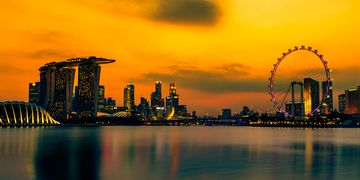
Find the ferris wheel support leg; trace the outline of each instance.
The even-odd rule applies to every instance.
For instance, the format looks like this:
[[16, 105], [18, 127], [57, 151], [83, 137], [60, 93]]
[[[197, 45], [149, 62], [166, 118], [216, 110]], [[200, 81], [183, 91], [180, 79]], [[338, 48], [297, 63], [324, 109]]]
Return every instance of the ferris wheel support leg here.
[[295, 102], [294, 87], [294, 82], [292, 82], [291, 85], [292, 95], [292, 99], [291, 112], [294, 117], [295, 114]]

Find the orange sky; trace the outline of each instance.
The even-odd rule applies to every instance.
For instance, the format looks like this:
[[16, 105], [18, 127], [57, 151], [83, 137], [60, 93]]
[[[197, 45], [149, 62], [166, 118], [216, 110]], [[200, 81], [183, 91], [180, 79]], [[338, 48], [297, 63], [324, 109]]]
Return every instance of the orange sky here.
[[283, 51], [298, 45], [305, 45], [314, 47], [324, 54], [333, 72], [335, 96], [344, 89], [360, 85], [359, 60], [360, 26], [358, 22], [360, 2], [355, 0], [321, 0], [313, 1], [307, 0], [299, 1], [279, 0], [275, 1], [265, 0], [91, 0], [57, 0], [53, 1], [39, 0], [16, 0], [2, 2], [0, 9], [1, 19], [0, 42], [0, 101], [11, 100], [27, 100], [28, 83], [39, 80], [38, 67], [50, 61], [58, 61], [74, 57], [94, 56], [116, 59], [116, 63], [103, 66], [101, 81], [106, 87], [106, 96], [116, 98], [118, 105], [122, 105], [123, 88], [129, 80], [136, 84], [136, 104], [142, 95], [148, 98], [154, 89], [154, 81], [159, 80], [164, 82], [163, 94], [168, 94], [168, 81], [177, 83], [181, 104], [187, 104], [189, 110], [196, 110], [201, 114], [207, 113], [216, 114], [223, 108], [231, 108], [238, 113], [244, 104], [263, 111], [273, 110], [267, 91], [267, 79], [272, 66]]

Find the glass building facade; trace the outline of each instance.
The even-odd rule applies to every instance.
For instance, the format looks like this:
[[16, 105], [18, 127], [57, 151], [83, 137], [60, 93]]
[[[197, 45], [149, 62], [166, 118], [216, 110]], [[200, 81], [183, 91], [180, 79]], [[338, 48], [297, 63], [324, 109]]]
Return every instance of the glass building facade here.
[[355, 89], [350, 89], [345, 91], [345, 113], [348, 114], [360, 114], [360, 88], [353, 88]]
[[38, 105], [39, 104], [40, 96], [40, 82], [37, 82], [33, 83], [29, 83], [29, 97], [28, 99], [29, 103], [36, 104]]
[[60, 121], [67, 119], [72, 109], [72, 96], [74, 84], [75, 69], [64, 67], [60, 67], [53, 65], [49, 65], [48, 67], [41, 70], [40, 75], [40, 86], [39, 105], [49, 111], [52, 117], [56, 118]]
[[319, 82], [311, 78], [305, 78], [304, 81], [304, 104], [305, 114], [308, 114], [312, 112], [318, 107], [319, 107], [320, 103], [319, 86]]
[[[92, 118], [97, 116], [98, 104], [103, 104], [104, 94], [104, 87], [99, 87], [101, 64], [113, 63], [115, 60], [99, 58], [93, 56], [88, 58], [74, 58], [59, 62], [53, 62], [46, 64], [38, 70], [40, 71], [39, 105], [49, 111], [52, 116], [62, 121], [69, 118], [73, 111], [77, 112], [77, 118]], [[74, 89], [75, 67], [78, 67], [78, 85], [75, 89], [75, 97], [73, 93]]]
[[92, 118], [97, 117], [98, 103], [99, 84], [100, 78], [100, 73], [101, 69], [100, 65], [90, 61], [89, 62], [85, 62], [80, 64], [79, 66], [78, 83], [79, 93], [77, 99], [77, 111], [79, 118]]
[[157, 107], [162, 107], [165, 105], [161, 104], [162, 96], [162, 83], [159, 81], [158, 80], [155, 84], [155, 93], [154, 91], [151, 95], [151, 106], [156, 108]]
[[342, 94], [338, 96], [338, 101], [339, 105], [338, 109], [339, 107], [339, 113], [345, 113], [346, 111], [345, 107], [346, 108], [345, 98], [346, 98], [345, 94]]
[[130, 112], [135, 110], [135, 87], [133, 83], [131, 82], [127, 84], [124, 89], [124, 108], [125, 106], [128, 110]]

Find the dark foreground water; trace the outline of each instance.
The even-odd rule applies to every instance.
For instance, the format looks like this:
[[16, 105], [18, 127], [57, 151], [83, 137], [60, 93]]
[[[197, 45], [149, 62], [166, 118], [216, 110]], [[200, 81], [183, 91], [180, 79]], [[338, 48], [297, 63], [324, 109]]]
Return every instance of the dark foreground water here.
[[69, 128], [53, 127], [47, 128], [0, 128], [0, 179], [257, 179], [275, 179], [360, 179], [360, 129], [300, 129], [278, 128], [226, 127], [73, 127]]

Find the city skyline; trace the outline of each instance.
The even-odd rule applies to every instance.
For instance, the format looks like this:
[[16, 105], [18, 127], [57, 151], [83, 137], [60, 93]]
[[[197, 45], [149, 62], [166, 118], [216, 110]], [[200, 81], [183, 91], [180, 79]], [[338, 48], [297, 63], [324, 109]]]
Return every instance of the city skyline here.
[[[246, 1], [196, 1], [203, 10], [191, 15], [173, 16], [176, 11], [187, 4], [175, 3], [173, 8], [168, 8], [164, 1], [149, 1], [145, 3], [125, 0], [121, 2], [101, 1], [89, 1], [85, 4], [80, 0], [58, 2], [56, 7], [49, 2], [40, 0], [29, 2], [20, 0], [15, 2], [5, 2], [1, 14], [5, 17], [0, 20], [2, 24], [7, 24], [0, 32], [4, 42], [0, 49], [3, 58], [0, 63], [0, 81], [8, 85], [0, 87], [0, 101], [15, 100], [26, 101], [28, 97], [27, 90], [28, 83], [37, 79], [38, 67], [50, 61], [58, 61], [74, 57], [87, 57], [93, 55], [115, 59], [119, 61], [111, 66], [104, 67], [100, 84], [107, 86], [107, 95], [116, 99], [117, 102], [123, 102], [122, 90], [128, 81], [137, 84], [136, 102], [141, 96], [150, 98], [154, 82], [159, 80], [165, 83], [176, 82], [182, 89], [182, 98], [189, 109], [196, 109], [199, 114], [219, 114], [222, 108], [229, 108], [238, 113], [245, 104], [264, 111], [273, 110], [267, 91], [267, 79], [272, 65], [281, 52], [296, 45], [306, 45], [318, 48], [325, 56], [333, 70], [334, 86], [334, 97], [342, 94], [344, 89], [356, 87], [360, 82], [348, 77], [360, 75], [357, 70], [359, 66], [356, 60], [360, 57], [357, 47], [360, 38], [358, 34], [359, 26], [353, 22], [360, 17], [357, 12], [360, 3], [356, 1], [318, 1], [284, 2], [275, 3], [264, 1], [260, 2]], [[69, 14], [67, 10], [79, 12], [79, 14]], [[338, 104], [335, 97], [334, 108]], [[208, 82], [202, 79], [210, 79]]]
[[281, 0], [58, 0], [15, 0], [2, 2], [0, 8], [0, 83], [0, 179], [207, 179], [360, 179], [360, 164], [358, 160], [360, 149], [360, 49], [359, 0], [303, 0], [299, 1]]
[[[87, 58], [74, 58], [59, 62], [50, 62], [39, 68], [40, 74], [40, 82], [29, 83], [28, 102], [42, 106], [54, 117], [58, 119], [71, 119], [73, 112], [77, 112], [77, 116], [82, 119], [99, 117], [98, 112], [114, 114], [121, 116], [125, 113], [129, 116], [137, 114], [144, 120], [153, 120], [178, 118], [195, 117], [196, 111], [189, 113], [186, 105], [179, 105], [179, 98], [176, 83], [172, 82], [169, 86], [169, 95], [162, 99], [162, 81], [155, 81], [155, 91], [151, 93], [150, 101], [141, 96], [139, 106], [135, 100], [135, 83], [129, 82], [124, 88], [123, 95], [124, 97], [123, 106], [116, 106], [115, 100], [111, 98], [105, 98], [105, 86], [100, 85], [100, 64], [114, 63], [116, 60], [100, 58], [94, 56]], [[304, 82], [295, 81], [285, 82], [290, 84], [282, 103], [285, 103], [285, 111], [278, 105], [276, 114], [281, 113], [289, 117], [298, 116], [296, 117], [316, 115], [329, 115], [333, 112], [337, 112], [349, 114], [359, 114], [360, 105], [359, 92], [360, 85], [357, 89], [352, 88], [344, 90], [345, 94], [338, 97], [339, 102], [338, 110], [333, 108], [333, 82], [331, 77], [327, 76], [327, 80], [320, 82], [309, 77], [302, 78]], [[233, 117], [240, 117], [243, 112], [231, 114], [231, 108], [229, 109], [223, 109], [219, 117]], [[275, 84], [269, 79], [271, 83], [269, 84], [270, 94], [274, 100], [277, 93], [273, 91], [278, 83], [278, 79]], [[300, 85], [300, 99], [295, 99], [295, 85]], [[74, 79], [77, 65], [79, 67], [78, 80], [78, 86], [74, 86]], [[291, 88], [292, 101], [284, 101]], [[255, 114], [260, 115], [264, 113], [251, 107], [251, 111]], [[81, 101], [84, 95], [88, 98], [83, 102]], [[305, 50], [305, 45], [300, 48]], [[7, 119], [9, 119], [7, 113], [5, 113]], [[312, 51], [318, 53], [317, 49]], [[320, 54], [320, 59], [324, 56]], [[306, 49], [312, 49], [312, 46]], [[244, 105], [243, 109], [248, 107]], [[275, 68], [279, 67], [274, 65]]]

